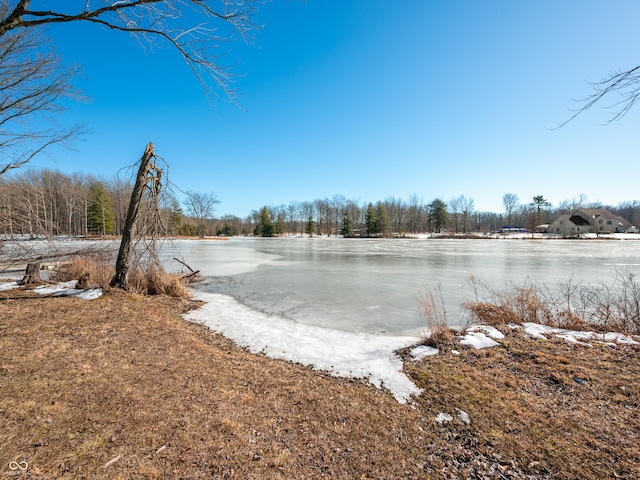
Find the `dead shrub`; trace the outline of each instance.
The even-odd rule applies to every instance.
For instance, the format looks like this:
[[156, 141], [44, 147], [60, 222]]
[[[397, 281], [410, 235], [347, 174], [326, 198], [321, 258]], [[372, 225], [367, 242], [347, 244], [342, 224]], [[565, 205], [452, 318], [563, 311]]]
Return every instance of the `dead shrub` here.
[[[128, 290], [143, 295], [166, 295], [181, 298], [189, 298], [191, 295], [180, 274], [168, 274], [161, 266], [153, 265], [144, 270], [139, 267], [130, 269], [127, 278], [127, 284]], [[79, 279], [89, 273], [89, 285], [101, 288], [105, 291], [111, 290], [109, 284], [115, 272], [112, 256], [104, 254], [89, 255], [73, 257], [70, 261], [61, 265], [56, 274], [54, 279], [58, 281], [70, 281]]]
[[[577, 315], [569, 311], [558, 311], [549, 324], [551, 326], [568, 330], [587, 330], [592, 329], [596, 326], [587, 322], [583, 320]], [[597, 331], [600, 328], [595, 328]]]
[[129, 290], [144, 295], [165, 295], [182, 298], [189, 298], [191, 294], [182, 281], [181, 275], [177, 274], [170, 274], [159, 267], [153, 267], [145, 271], [138, 269], [129, 271], [127, 282]]
[[516, 313], [513, 309], [507, 306], [494, 304], [485, 302], [473, 302], [462, 305], [470, 311], [473, 318], [482, 323], [496, 327], [510, 323], [517, 324], [522, 323], [522, 319]]
[[529, 283], [504, 291], [495, 291], [483, 285], [489, 296], [489, 300], [481, 300], [478, 294], [477, 281], [472, 278], [476, 296], [476, 300], [463, 305], [471, 314], [472, 319], [495, 326], [506, 323], [515, 323], [532, 322], [572, 330], [614, 331], [631, 334], [640, 334], [640, 283], [633, 273], [615, 270], [614, 280], [610, 283], [602, 282], [596, 285], [587, 285], [577, 284], [570, 279], [553, 290], [549, 288], [541, 288]]
[[186, 298], [191, 296], [188, 290], [181, 281], [181, 276], [178, 274], [170, 274], [162, 269], [154, 268], [145, 273], [147, 284], [147, 294], [154, 295], [160, 295], [162, 294], [177, 297]]
[[533, 285], [529, 284], [516, 288], [512, 301], [513, 307], [517, 315], [525, 322], [541, 323], [546, 324], [553, 318], [551, 310], [547, 301], [543, 296], [541, 291]]
[[490, 291], [492, 299], [488, 301], [477, 300], [463, 305], [471, 313], [472, 317], [480, 322], [498, 326], [510, 323], [519, 324], [526, 322], [549, 324], [554, 315], [547, 299], [538, 288], [531, 284], [527, 284], [509, 291]]

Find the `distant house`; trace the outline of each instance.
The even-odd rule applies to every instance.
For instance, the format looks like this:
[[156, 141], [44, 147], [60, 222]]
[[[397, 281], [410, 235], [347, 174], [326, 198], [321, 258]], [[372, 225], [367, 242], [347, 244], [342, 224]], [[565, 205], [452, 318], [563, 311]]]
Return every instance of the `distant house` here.
[[629, 231], [633, 228], [629, 222], [605, 209], [597, 208], [591, 209], [584, 208], [576, 210], [573, 214], [562, 215], [554, 220], [549, 226], [548, 233], [565, 237], [576, 237], [586, 233], [623, 233]]

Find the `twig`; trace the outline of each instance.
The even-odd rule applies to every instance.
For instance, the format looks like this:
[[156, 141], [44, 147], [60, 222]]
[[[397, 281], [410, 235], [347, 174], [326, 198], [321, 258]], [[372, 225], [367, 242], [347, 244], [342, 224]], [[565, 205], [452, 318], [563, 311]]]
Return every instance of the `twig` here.
[[122, 454], [120, 454], [103, 465], [102, 468], [105, 469], [122, 458]]

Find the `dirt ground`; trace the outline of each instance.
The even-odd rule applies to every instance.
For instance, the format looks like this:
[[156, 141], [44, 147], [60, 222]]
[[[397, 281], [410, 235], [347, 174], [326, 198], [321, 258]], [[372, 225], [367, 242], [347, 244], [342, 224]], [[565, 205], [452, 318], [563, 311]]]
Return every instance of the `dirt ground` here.
[[[640, 348], [632, 346], [572, 345], [563, 341], [529, 339], [511, 330], [498, 348], [477, 351], [459, 346], [460, 355], [444, 353], [417, 361], [405, 360], [406, 373], [425, 391], [409, 405], [399, 405], [390, 394], [359, 380], [339, 379], [296, 365], [250, 353], [204, 327], [184, 321], [179, 314], [197, 305], [192, 300], [113, 293], [92, 301], [69, 298], [35, 298], [30, 292], [0, 291], [0, 478], [117, 478], [357, 479], [361, 478], [408, 479], [436, 478], [567, 479], [640, 478]], [[437, 414], [449, 413], [453, 420], [439, 424]]]

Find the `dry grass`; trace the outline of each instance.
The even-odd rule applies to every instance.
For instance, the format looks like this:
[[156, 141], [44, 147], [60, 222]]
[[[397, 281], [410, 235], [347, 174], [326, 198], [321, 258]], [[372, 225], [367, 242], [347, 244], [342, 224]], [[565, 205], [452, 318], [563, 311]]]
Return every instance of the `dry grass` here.
[[[203, 327], [183, 321], [177, 314], [193, 304], [185, 300], [117, 293], [89, 302], [68, 298], [0, 301], [0, 363], [1, 367], [0, 416], [4, 434], [0, 438], [0, 468], [15, 460], [28, 462], [35, 478], [316, 478], [352, 478], [361, 476], [405, 478], [404, 471], [417, 472], [411, 456], [419, 456], [418, 444], [404, 445], [402, 438], [418, 439], [417, 413], [366, 383], [334, 379], [300, 367], [250, 354]], [[105, 468], [107, 462], [122, 455], [120, 459]]]
[[[128, 289], [132, 292], [144, 295], [167, 295], [182, 298], [190, 298], [190, 294], [180, 274], [169, 274], [159, 267], [151, 265], [144, 269], [140, 268], [133, 268], [129, 270], [127, 281]], [[111, 255], [103, 254], [76, 256], [62, 266], [56, 274], [55, 279], [59, 281], [66, 281], [77, 280], [85, 274], [89, 274], [89, 280], [92, 285], [99, 287], [106, 291], [112, 290], [109, 284], [115, 272]]]
[[[195, 305], [193, 301], [159, 296], [149, 298], [119, 291], [90, 302], [69, 298], [24, 298], [29, 292], [0, 292], [0, 473], [10, 476], [9, 461], [27, 461], [30, 469], [22, 478], [116, 478], [253, 479], [379, 478], [396, 479], [455, 478], [567, 479], [640, 478], [640, 414], [640, 350], [633, 347], [580, 347], [552, 341], [534, 341], [510, 332], [500, 348], [480, 351], [459, 347], [461, 355], [440, 355], [406, 365], [407, 372], [425, 391], [413, 406], [399, 405], [391, 395], [362, 382], [332, 378], [295, 365], [251, 354], [204, 327], [183, 321], [178, 314]], [[456, 408], [466, 411], [472, 420], [468, 425], [459, 420], [439, 426], [434, 417], [440, 412], [456, 413]]]
[[[476, 300], [463, 305], [471, 314], [472, 321], [477, 321], [495, 326], [499, 326], [514, 323], [531, 322], [561, 328], [576, 330], [614, 331], [632, 334], [640, 334], [640, 281], [630, 272], [616, 271], [612, 282], [593, 285], [577, 284], [570, 280], [554, 289], [546, 287], [539, 287], [530, 283], [507, 290], [498, 291], [479, 284], [473, 277], [471, 281], [476, 292]], [[488, 299], [481, 300], [477, 290], [479, 286], [486, 290]]]
[[426, 334], [420, 343], [436, 348], [445, 348], [454, 344], [458, 332], [450, 327], [445, 306], [440, 289], [436, 291], [428, 285], [424, 289], [421, 296], [417, 298], [421, 318], [425, 322], [427, 329]]
[[74, 256], [67, 262], [61, 264], [55, 274], [54, 279], [63, 282], [77, 280], [85, 274], [89, 274], [89, 279], [90, 283], [105, 290], [109, 290], [109, 283], [115, 272], [113, 255], [105, 253], [101, 254]]
[[[505, 471], [514, 465], [522, 472], [514, 478], [522, 478], [524, 472], [532, 478], [556, 478], [569, 479], [640, 478], [640, 466], [637, 461], [640, 456], [640, 388], [637, 382], [640, 378], [640, 349], [597, 345], [592, 347], [574, 346], [562, 341], [536, 341], [512, 332], [499, 348], [476, 351], [466, 350], [461, 356], [449, 355], [430, 357], [427, 362], [409, 366], [409, 373], [416, 383], [430, 392], [419, 399], [421, 409], [434, 415], [441, 411], [452, 413], [458, 408], [468, 413], [472, 424], [453, 423], [443, 432], [453, 447], [461, 453], [461, 464], [472, 461], [464, 446], [471, 445], [471, 451], [488, 461], [497, 460]], [[434, 472], [447, 463], [435, 451], [432, 457]]]

